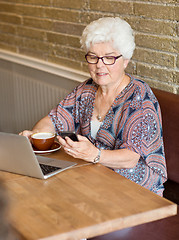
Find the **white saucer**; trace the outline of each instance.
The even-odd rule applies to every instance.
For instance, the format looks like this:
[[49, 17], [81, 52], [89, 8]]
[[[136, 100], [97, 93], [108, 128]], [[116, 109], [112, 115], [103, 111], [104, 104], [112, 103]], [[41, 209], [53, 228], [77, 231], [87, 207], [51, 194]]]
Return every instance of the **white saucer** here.
[[54, 142], [51, 148], [51, 149], [43, 151], [38, 150], [34, 148], [33, 147], [33, 152], [37, 154], [46, 154], [51, 153], [57, 151], [61, 148], [60, 144], [58, 142]]

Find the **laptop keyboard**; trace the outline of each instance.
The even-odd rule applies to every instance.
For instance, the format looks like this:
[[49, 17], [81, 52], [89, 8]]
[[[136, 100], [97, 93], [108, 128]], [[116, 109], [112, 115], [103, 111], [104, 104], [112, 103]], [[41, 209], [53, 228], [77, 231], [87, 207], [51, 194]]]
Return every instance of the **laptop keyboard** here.
[[44, 175], [46, 175], [57, 170], [61, 169], [62, 168], [48, 165], [40, 164], [41, 169]]

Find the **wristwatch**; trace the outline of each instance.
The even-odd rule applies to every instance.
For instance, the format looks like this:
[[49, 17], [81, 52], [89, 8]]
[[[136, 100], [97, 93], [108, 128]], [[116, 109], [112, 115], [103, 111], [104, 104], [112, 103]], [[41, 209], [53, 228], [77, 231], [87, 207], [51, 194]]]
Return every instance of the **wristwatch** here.
[[94, 158], [93, 163], [98, 163], [100, 160], [101, 153], [101, 149], [98, 149], [98, 155]]

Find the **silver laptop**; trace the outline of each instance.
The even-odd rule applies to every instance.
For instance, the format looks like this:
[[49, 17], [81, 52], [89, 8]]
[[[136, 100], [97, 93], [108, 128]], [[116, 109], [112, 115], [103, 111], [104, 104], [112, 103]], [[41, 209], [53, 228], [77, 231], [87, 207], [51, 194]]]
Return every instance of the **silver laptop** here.
[[15, 134], [6, 133], [0, 132], [0, 170], [11, 172], [28, 176], [42, 179], [46, 179], [77, 164], [73, 162], [63, 160], [59, 160], [42, 156], [36, 156], [29, 141], [26, 137]]

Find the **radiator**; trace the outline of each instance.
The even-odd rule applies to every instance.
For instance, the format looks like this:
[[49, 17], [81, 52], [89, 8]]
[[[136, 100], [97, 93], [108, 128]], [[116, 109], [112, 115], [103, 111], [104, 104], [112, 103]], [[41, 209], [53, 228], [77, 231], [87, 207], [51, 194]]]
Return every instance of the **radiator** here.
[[[0, 131], [6, 132], [17, 133], [25, 129], [32, 129], [33, 126], [39, 119], [48, 114], [49, 110], [56, 106], [58, 102], [62, 99], [69, 93], [70, 89], [64, 88], [62, 83], [63, 79], [58, 79], [58, 84], [54, 83], [54, 77], [49, 74], [39, 73], [35, 75], [35, 71], [27, 69], [28, 68], [18, 71], [14, 71], [14, 69], [6, 68], [1, 68], [2, 64], [0, 67]], [[43, 75], [39, 78], [40, 74]]]

